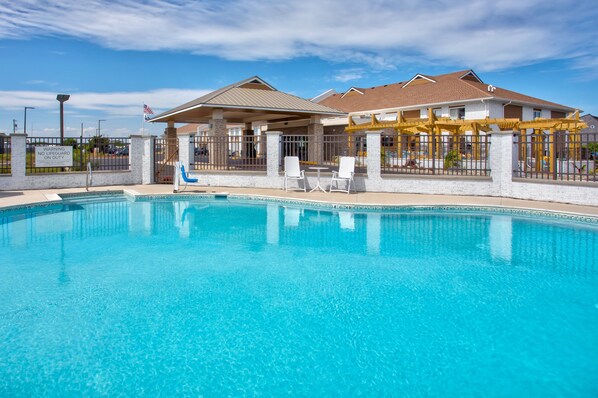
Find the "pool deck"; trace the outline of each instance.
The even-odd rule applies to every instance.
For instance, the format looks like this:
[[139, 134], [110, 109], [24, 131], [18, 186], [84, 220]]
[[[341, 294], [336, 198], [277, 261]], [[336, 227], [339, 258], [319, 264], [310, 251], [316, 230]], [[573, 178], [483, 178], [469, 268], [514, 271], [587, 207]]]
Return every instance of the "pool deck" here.
[[[348, 194], [342, 193], [304, 192], [300, 191], [288, 192], [278, 189], [215, 187], [194, 187], [187, 188], [184, 194], [203, 193], [224, 193], [280, 198], [289, 198], [310, 201], [347, 204], [394, 205], [457, 205], [494, 206], [542, 210], [598, 216], [598, 207], [513, 199], [503, 198], [448, 195], [430, 195], [414, 194], [361, 192]], [[57, 199], [57, 194], [66, 193], [82, 193], [86, 192], [84, 188], [70, 188], [64, 189], [26, 190], [20, 191], [0, 191], [0, 208], [21, 205], [39, 203]], [[90, 192], [117, 190], [128, 190], [142, 195], [163, 194], [172, 194], [172, 185], [129, 185], [125, 186], [91, 187]]]

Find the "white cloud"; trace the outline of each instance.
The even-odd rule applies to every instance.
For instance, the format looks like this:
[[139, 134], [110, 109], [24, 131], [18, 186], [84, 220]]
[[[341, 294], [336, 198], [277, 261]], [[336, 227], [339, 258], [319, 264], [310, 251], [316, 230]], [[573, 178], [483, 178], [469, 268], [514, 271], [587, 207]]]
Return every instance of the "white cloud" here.
[[596, 8], [567, 0], [554, 0], [548, 3], [540, 0], [506, 0], [491, 2], [484, 0], [394, 0], [359, 0], [348, 2], [341, 0], [278, 0], [237, 0], [222, 2], [203, 0], [147, 0], [142, 4], [134, 0], [64, 0], [58, 3], [50, 0], [0, 0], [0, 38], [24, 39], [36, 36], [63, 35], [91, 41], [111, 49], [184, 51], [234, 60], [280, 60], [306, 56], [315, 56], [331, 60], [354, 61], [378, 68], [389, 68], [410, 60], [470, 66], [482, 70], [492, 70], [596, 52]]
[[[65, 112], [76, 110], [85, 112], [90, 111], [99, 112], [112, 117], [122, 116], [124, 117], [141, 115], [144, 103], [151, 106], [155, 113], [166, 110], [201, 96], [212, 90], [164, 89], [157, 89], [144, 92], [123, 92], [101, 93], [92, 92], [82, 93], [73, 93], [70, 98], [65, 104]], [[32, 106], [38, 109], [45, 109], [49, 111], [56, 111], [59, 106], [55, 92], [33, 91], [0, 91], [0, 108], [11, 110], [19, 110], [26, 106]]]
[[363, 68], [350, 68], [341, 70], [334, 76], [334, 80], [340, 82], [346, 82], [363, 78], [366, 74]]

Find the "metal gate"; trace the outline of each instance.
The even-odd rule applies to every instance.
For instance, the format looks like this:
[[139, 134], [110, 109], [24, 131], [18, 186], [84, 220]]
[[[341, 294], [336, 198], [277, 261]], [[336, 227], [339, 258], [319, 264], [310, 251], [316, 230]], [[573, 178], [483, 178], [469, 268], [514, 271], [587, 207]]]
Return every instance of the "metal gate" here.
[[178, 156], [179, 152], [178, 147], [178, 138], [170, 139], [160, 139], [156, 138], [154, 141], [154, 182], [160, 184], [172, 184], [174, 176], [175, 164], [178, 160]]

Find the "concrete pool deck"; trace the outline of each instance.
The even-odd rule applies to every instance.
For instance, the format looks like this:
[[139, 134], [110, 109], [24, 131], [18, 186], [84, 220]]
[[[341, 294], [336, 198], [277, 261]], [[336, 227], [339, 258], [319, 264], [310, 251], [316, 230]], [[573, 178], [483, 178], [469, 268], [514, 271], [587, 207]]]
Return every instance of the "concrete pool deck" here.
[[[310, 201], [350, 204], [393, 205], [458, 205], [495, 206], [528, 209], [542, 210], [598, 216], [598, 207], [504, 198], [475, 196], [435, 195], [361, 192], [349, 194], [343, 193], [304, 192], [300, 191], [288, 192], [278, 189], [211, 187], [191, 186], [183, 193], [187, 194], [200, 193], [224, 193], [281, 198], [289, 198]], [[57, 194], [66, 193], [85, 193], [85, 188], [69, 188], [67, 189], [53, 189], [10, 191], [0, 191], [0, 208], [39, 203], [55, 200]], [[160, 194], [172, 194], [172, 185], [135, 185], [90, 187], [90, 193], [114, 190], [129, 190], [143, 195]]]

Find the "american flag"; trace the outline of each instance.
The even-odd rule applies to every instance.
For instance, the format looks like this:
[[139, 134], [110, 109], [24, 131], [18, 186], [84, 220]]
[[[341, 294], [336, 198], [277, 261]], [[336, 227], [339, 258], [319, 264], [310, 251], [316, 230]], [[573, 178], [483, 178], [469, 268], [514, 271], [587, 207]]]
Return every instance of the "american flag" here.
[[144, 109], [144, 114], [154, 114], [153, 110], [146, 104], [143, 105]]

